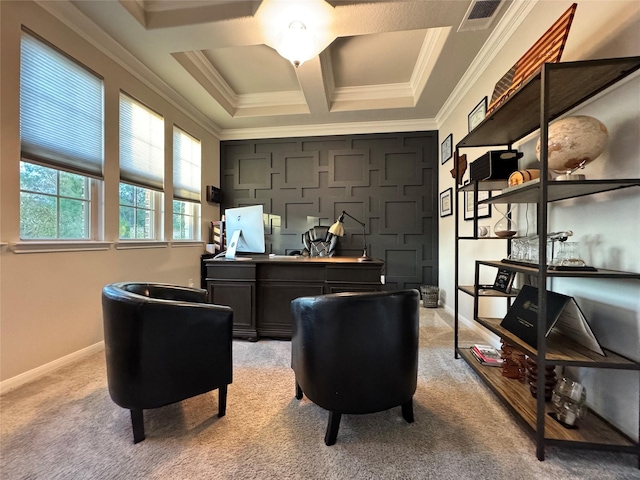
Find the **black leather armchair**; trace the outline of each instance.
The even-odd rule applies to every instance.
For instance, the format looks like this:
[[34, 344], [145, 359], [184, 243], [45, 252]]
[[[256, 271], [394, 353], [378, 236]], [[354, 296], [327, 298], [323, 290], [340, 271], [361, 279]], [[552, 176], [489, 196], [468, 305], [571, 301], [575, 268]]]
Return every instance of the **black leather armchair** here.
[[338, 239], [338, 237], [328, 232], [330, 227], [324, 226], [315, 226], [302, 234], [302, 237], [304, 248], [301, 255], [308, 256], [325, 256], [330, 257], [335, 256]]
[[304, 393], [314, 403], [330, 412], [324, 443], [331, 445], [335, 444], [342, 414], [363, 414], [381, 411], [401, 405], [404, 419], [409, 423], [413, 422], [413, 397], [417, 383], [419, 323], [419, 294], [417, 290], [403, 290], [392, 292], [342, 293], [310, 297], [300, 297], [291, 302], [293, 320], [291, 365], [296, 378], [296, 398], [300, 399]]
[[218, 417], [225, 416], [227, 387], [232, 381], [232, 330], [233, 312], [231, 308], [207, 303], [207, 290], [157, 283], [115, 283], [103, 287], [102, 301], [107, 374], [109, 393], [116, 404], [131, 411], [134, 444], [145, 439], [143, 410], [168, 405], [219, 388]]

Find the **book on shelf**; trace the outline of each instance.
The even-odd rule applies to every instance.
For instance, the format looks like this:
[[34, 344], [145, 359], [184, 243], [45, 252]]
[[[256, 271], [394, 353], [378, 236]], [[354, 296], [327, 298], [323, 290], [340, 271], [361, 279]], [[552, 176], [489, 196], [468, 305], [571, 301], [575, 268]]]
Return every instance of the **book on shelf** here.
[[[547, 290], [547, 313], [545, 333], [545, 337], [548, 337], [552, 330], [601, 355], [606, 356], [574, 298]], [[524, 285], [518, 294], [513, 304], [505, 316], [500, 325], [507, 330], [514, 334], [534, 348], [537, 348], [538, 300], [538, 289], [530, 285]]]
[[501, 357], [500, 352], [496, 349], [488, 345], [475, 344], [470, 348], [473, 355], [480, 363], [484, 365], [497, 366], [501, 366], [503, 361]]

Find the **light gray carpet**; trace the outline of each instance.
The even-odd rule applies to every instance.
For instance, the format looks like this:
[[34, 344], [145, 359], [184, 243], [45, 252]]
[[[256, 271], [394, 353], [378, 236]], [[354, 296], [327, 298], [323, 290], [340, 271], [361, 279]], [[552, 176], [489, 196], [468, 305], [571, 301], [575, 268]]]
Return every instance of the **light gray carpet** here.
[[454, 360], [451, 318], [441, 309], [421, 309], [419, 385], [414, 400], [415, 424], [406, 424], [398, 408], [370, 415], [344, 415], [336, 445], [327, 448], [323, 442], [328, 413], [305, 399], [298, 401], [294, 398], [294, 377], [290, 365], [290, 343], [282, 340], [234, 341], [234, 383], [229, 386], [227, 416], [217, 419], [217, 391], [163, 408], [145, 411], [147, 440], [133, 446], [129, 412], [111, 402], [107, 389], [103, 352], [7, 393], [0, 398], [1, 432], [1, 479], [454, 479], [555, 479], [640, 479], [636, 457], [626, 454], [548, 448], [546, 461], [537, 461], [533, 439], [488, 390], [462, 360]]

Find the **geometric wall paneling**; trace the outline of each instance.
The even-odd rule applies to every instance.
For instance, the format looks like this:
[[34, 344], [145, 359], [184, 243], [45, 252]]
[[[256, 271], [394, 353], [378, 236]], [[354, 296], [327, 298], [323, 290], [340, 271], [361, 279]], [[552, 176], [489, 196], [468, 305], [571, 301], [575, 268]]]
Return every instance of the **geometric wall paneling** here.
[[272, 189], [271, 178], [271, 155], [268, 153], [262, 153], [260, 154], [253, 154], [239, 155], [233, 159], [235, 174], [235, 183], [234, 188], [255, 190], [256, 189]]
[[398, 134], [393, 134], [393, 136], [386, 137], [382, 137], [376, 134], [367, 134], [363, 135], [358, 135], [353, 137], [350, 148], [355, 149], [368, 149], [374, 153], [372, 154], [377, 156], [384, 155], [384, 152], [391, 151], [403, 147]]
[[300, 142], [296, 141], [286, 141], [282, 142], [274, 141], [265, 143], [259, 142], [254, 143], [253, 153], [266, 153], [277, 152], [281, 153], [292, 152], [300, 152]]
[[385, 152], [380, 170], [380, 185], [422, 185], [422, 156], [421, 151], [411, 150], [402, 151], [400, 150]]
[[407, 282], [414, 283], [420, 282], [422, 274], [422, 267], [419, 266], [421, 262], [421, 252], [419, 247], [406, 245], [399, 245], [385, 249], [386, 275], [393, 278], [397, 281], [401, 279], [405, 283]]
[[405, 197], [399, 200], [383, 198], [379, 198], [381, 212], [380, 233], [415, 234], [422, 234], [424, 230], [422, 218], [423, 218], [422, 197], [415, 197], [413, 198]]
[[[267, 222], [265, 242], [267, 253], [286, 254], [302, 248], [302, 233], [314, 225], [331, 225], [343, 210], [364, 223], [369, 254], [386, 262], [385, 271], [386, 288], [415, 288], [423, 284], [437, 285], [439, 198], [437, 176], [439, 146], [437, 131], [392, 133], [225, 141], [221, 142], [221, 187], [224, 193], [221, 208], [258, 204], [264, 205]], [[345, 235], [338, 241], [337, 255], [360, 256], [363, 248], [363, 227], [348, 217], [344, 217]]]
[[281, 188], [290, 188], [319, 187], [319, 151], [311, 152], [293, 152], [279, 153], [274, 156], [274, 171], [282, 172], [282, 176], [280, 184]]
[[339, 136], [337, 137], [311, 137], [300, 140], [301, 151], [307, 152], [308, 151], [319, 151], [324, 155], [321, 155], [321, 166], [328, 166], [328, 153], [332, 150], [344, 150], [351, 149], [350, 140], [347, 136]]
[[274, 201], [274, 212], [277, 212], [283, 216], [283, 220], [281, 226], [281, 234], [293, 234], [298, 235], [302, 233], [318, 223], [309, 224], [316, 218], [321, 216], [318, 210], [318, 203], [317, 199], [286, 201], [282, 201], [279, 199]]
[[333, 150], [329, 152], [329, 187], [347, 187], [370, 186], [369, 177], [369, 150], [355, 150]]

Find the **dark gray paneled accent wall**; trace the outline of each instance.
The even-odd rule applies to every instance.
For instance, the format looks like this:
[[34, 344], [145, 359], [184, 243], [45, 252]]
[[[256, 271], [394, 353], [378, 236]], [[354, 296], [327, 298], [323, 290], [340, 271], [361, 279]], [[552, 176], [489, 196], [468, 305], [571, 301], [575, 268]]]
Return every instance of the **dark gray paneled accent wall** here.
[[[438, 285], [438, 139], [436, 131], [423, 132], [229, 141], [221, 142], [221, 169], [223, 208], [262, 204], [267, 217], [266, 240], [268, 253], [285, 254], [302, 249], [301, 234], [314, 225], [332, 225], [343, 210], [366, 224], [365, 231], [370, 255], [384, 260], [387, 288], [416, 288], [423, 284]], [[339, 239], [338, 256], [360, 256], [363, 249], [363, 227], [345, 216], [345, 236]]]

